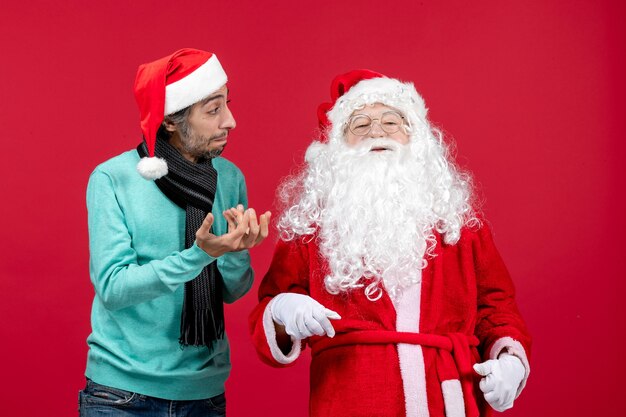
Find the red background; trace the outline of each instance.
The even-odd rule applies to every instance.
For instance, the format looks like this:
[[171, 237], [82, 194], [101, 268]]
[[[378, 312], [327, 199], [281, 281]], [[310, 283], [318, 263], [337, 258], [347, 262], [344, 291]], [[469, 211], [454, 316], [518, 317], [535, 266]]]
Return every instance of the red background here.
[[[75, 1], [12, 2], [3, 6], [0, 42], [2, 48], [0, 118], [2, 122], [0, 288], [2, 415], [75, 416], [77, 392], [82, 387], [93, 289], [89, 281], [85, 191], [88, 175], [97, 164], [136, 145], [141, 137], [132, 86], [137, 66], [186, 46], [216, 51], [229, 76], [233, 111], [238, 123], [225, 156], [237, 163], [247, 176], [251, 205], [261, 210], [272, 207], [276, 185], [301, 159], [316, 129], [315, 106], [328, 98], [329, 82], [336, 74], [363, 66], [413, 82], [426, 99], [431, 119], [457, 141], [459, 164], [474, 173], [501, 251], [516, 281], [520, 307], [534, 336], [533, 368], [529, 384], [509, 415], [624, 416], [625, 269], [623, 236], [625, 223], [625, 140], [626, 8], [623, 1], [399, 1], [293, 2], [289, 1], [209, 2], [91, 2]], [[227, 385], [229, 415], [307, 415], [308, 355], [292, 368], [277, 371], [259, 363], [247, 333], [247, 315], [255, 303], [256, 288], [269, 263], [275, 234], [252, 254], [258, 276], [252, 292], [227, 310], [227, 324], [232, 346], [234, 369]]]

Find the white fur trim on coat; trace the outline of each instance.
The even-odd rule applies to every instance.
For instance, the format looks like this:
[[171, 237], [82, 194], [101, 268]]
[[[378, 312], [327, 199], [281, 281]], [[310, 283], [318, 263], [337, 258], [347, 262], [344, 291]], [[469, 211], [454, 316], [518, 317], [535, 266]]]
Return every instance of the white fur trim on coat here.
[[496, 340], [491, 349], [489, 355], [489, 359], [497, 359], [500, 354], [504, 351], [519, 358], [525, 368], [525, 374], [523, 380], [521, 381], [517, 391], [516, 398], [520, 395], [526, 384], [530, 371], [530, 365], [525, 350], [520, 342], [510, 337], [504, 337]]
[[271, 306], [274, 300], [271, 300], [266, 307], [263, 314], [263, 325], [266, 338], [271, 354], [276, 361], [281, 364], [289, 364], [295, 361], [299, 356], [301, 352], [301, 340], [292, 339], [292, 350], [286, 355], [282, 352], [276, 341], [276, 334], [275, 325], [272, 317]]
[[[408, 417], [429, 417], [426, 387], [425, 365], [422, 347], [418, 345], [400, 343], [397, 346], [400, 368], [404, 391], [406, 415]], [[394, 301], [394, 306], [396, 310], [396, 331], [419, 333], [421, 282], [408, 288], [404, 289], [399, 299]]]
[[445, 413], [446, 417], [465, 417], [465, 404], [460, 380], [456, 379], [454, 380], [450, 380], [442, 381], [441, 385], [444, 401]]

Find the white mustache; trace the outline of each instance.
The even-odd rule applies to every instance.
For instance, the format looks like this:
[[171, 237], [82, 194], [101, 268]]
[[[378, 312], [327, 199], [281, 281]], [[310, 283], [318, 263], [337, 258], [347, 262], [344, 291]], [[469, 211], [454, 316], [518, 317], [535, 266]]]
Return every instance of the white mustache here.
[[354, 148], [355, 152], [360, 154], [364, 154], [368, 153], [374, 149], [385, 149], [391, 151], [399, 151], [403, 145], [392, 139], [386, 138], [370, 138], [372, 139], [367, 139], [361, 142]]

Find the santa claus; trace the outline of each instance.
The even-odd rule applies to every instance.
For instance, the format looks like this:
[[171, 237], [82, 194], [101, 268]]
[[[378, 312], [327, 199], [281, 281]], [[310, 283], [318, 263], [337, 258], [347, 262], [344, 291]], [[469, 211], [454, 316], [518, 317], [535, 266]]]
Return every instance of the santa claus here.
[[441, 133], [428, 122], [426, 104], [412, 85], [366, 70], [355, 70], [336, 78], [331, 85], [332, 102], [321, 105], [318, 113], [324, 137], [307, 148], [303, 172], [284, 181], [279, 194], [285, 208], [278, 223], [280, 237], [270, 269], [259, 287], [259, 304], [250, 316], [250, 329], [261, 359], [272, 366], [287, 366], [296, 360], [306, 345], [311, 347], [310, 416], [431, 416], [464, 417], [489, 415], [492, 408], [501, 411], [510, 408], [524, 387], [529, 374], [530, 337], [514, 300], [514, 285], [493, 242], [489, 227], [474, 208], [470, 175], [459, 170], [451, 160]]

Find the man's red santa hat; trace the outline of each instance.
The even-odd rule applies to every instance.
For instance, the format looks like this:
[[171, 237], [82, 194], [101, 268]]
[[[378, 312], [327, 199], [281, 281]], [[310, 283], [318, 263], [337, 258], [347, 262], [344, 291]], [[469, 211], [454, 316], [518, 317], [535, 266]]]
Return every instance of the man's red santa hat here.
[[[371, 104], [380, 103], [394, 108], [402, 112], [408, 121], [409, 127], [424, 125], [426, 121], [427, 110], [423, 99], [416, 90], [412, 83], [389, 78], [377, 72], [365, 69], [358, 69], [337, 76], [331, 83], [331, 102], [321, 104], [318, 108], [318, 118], [322, 134], [322, 139], [332, 142], [343, 140], [346, 125], [351, 115], [355, 110]], [[307, 151], [307, 160], [316, 154], [315, 149], [320, 144], [315, 142], [310, 155]]]
[[149, 63], [139, 66], [134, 87], [135, 96], [140, 110], [141, 128], [148, 149], [149, 157], [142, 158], [138, 164], [137, 169], [141, 176], [151, 180], [160, 178], [168, 173], [167, 163], [164, 159], [155, 157], [154, 154], [157, 132], [165, 116], [172, 114], [198, 102], [213, 93], [227, 83], [227, 76], [215, 54], [195, 49], [186, 48], [176, 51], [171, 55]]

